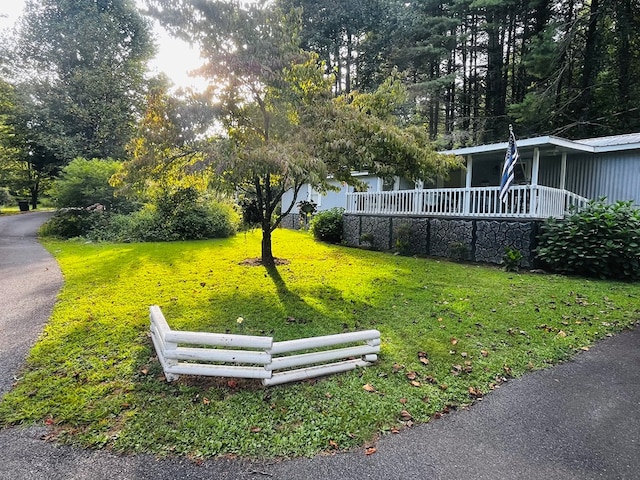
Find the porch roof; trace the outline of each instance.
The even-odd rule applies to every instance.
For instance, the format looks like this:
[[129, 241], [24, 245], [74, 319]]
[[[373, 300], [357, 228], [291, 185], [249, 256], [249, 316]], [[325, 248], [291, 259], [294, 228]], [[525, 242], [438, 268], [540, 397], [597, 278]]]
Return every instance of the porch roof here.
[[[602, 153], [615, 151], [626, 150], [640, 149], [640, 133], [628, 134], [577, 140], [570, 140], [553, 136], [544, 136], [522, 139], [517, 139], [517, 144], [519, 149], [528, 148], [553, 148], [559, 151], [571, 152]], [[507, 142], [496, 143], [448, 150], [441, 152], [447, 154], [452, 154], [461, 156], [479, 154], [486, 154], [498, 152], [504, 153], [508, 146]]]

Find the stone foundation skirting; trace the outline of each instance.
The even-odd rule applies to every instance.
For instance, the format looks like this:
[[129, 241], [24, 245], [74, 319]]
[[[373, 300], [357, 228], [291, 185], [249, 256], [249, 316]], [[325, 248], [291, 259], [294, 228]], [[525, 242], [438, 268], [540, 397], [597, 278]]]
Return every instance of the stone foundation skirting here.
[[436, 256], [468, 261], [501, 264], [506, 248], [517, 250], [522, 254], [521, 267], [531, 267], [535, 264], [533, 251], [540, 221], [533, 220], [495, 219], [456, 219], [413, 217], [372, 216], [345, 214], [343, 225], [344, 240], [347, 245], [368, 247], [380, 250], [390, 250], [396, 248], [398, 237], [405, 241], [405, 251], [410, 254]]

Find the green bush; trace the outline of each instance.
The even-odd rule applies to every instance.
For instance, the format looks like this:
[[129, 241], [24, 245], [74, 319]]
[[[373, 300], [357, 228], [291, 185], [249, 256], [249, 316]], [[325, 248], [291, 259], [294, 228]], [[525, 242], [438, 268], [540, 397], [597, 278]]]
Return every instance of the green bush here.
[[561, 220], [549, 219], [542, 227], [538, 240], [537, 255], [547, 268], [555, 272], [567, 274], [576, 274], [585, 276], [629, 280], [636, 280], [640, 278], [640, 211], [633, 207], [633, 202], [618, 202], [614, 204], [608, 204], [602, 199], [590, 202], [586, 208]]
[[71, 208], [65, 208], [58, 210], [55, 215], [42, 227], [41, 234], [45, 236], [52, 236], [66, 239], [83, 236], [87, 235], [92, 229], [96, 221], [95, 216], [102, 214], [97, 212], [92, 212], [84, 208], [79, 208], [73, 207]]
[[410, 255], [412, 250], [412, 230], [410, 224], [402, 224], [397, 227], [396, 232], [396, 238], [395, 245], [397, 250], [399, 254], [404, 255]]
[[322, 241], [333, 243], [341, 243], [343, 238], [343, 217], [344, 209], [340, 208], [333, 208], [328, 210], [317, 213], [312, 219], [310, 223], [310, 229], [315, 238]]
[[162, 237], [155, 240], [179, 240], [217, 238], [227, 237], [235, 233], [239, 218], [231, 206], [217, 203], [207, 203], [195, 188], [183, 188], [174, 192], [164, 193], [156, 200], [157, 218], [156, 230]]
[[2, 187], [1, 189], [0, 187], [0, 206], [2, 206], [9, 205], [12, 201], [12, 197], [9, 192], [10, 191], [6, 188]]
[[86, 207], [96, 204], [101, 204], [108, 210], [127, 212], [132, 210], [130, 203], [123, 198], [115, 197], [115, 188], [109, 184], [109, 179], [121, 168], [121, 162], [110, 160], [76, 158], [63, 168], [59, 177], [52, 184], [52, 194], [58, 207], [62, 208], [71, 207]]
[[42, 233], [63, 238], [69, 238], [82, 236], [94, 241], [132, 242], [187, 240], [229, 237], [235, 233], [238, 222], [238, 216], [232, 206], [214, 202], [206, 202], [195, 189], [181, 189], [176, 192], [162, 194], [157, 200], [157, 205], [149, 205], [138, 211], [128, 214], [119, 214], [102, 211], [92, 211], [82, 208], [71, 208], [61, 209], [45, 226]]
[[511, 272], [516, 272], [519, 270], [521, 261], [523, 257], [522, 253], [518, 250], [506, 246], [504, 254], [502, 258], [502, 262], [506, 271]]

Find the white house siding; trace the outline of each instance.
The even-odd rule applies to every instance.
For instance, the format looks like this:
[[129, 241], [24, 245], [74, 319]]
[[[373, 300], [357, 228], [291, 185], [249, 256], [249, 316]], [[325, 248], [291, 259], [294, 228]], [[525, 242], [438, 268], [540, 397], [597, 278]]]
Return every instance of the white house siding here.
[[566, 189], [589, 199], [595, 199], [605, 196], [609, 202], [632, 200], [640, 206], [640, 158], [636, 152], [612, 152], [605, 154], [570, 156], [567, 161], [567, 178]]
[[541, 154], [540, 163], [538, 184], [554, 188], [560, 188], [561, 182], [560, 176], [561, 174], [561, 156], [553, 156]]
[[[325, 195], [320, 195], [308, 185], [303, 185], [296, 198], [294, 206], [290, 213], [295, 214], [299, 213], [297, 206], [298, 202], [304, 200], [308, 201], [313, 200], [318, 206], [318, 211], [328, 210], [332, 208], [346, 208], [346, 194], [354, 191], [353, 187], [347, 185], [343, 185], [339, 182], [335, 181], [328, 182], [333, 186], [340, 187], [339, 191], [328, 190]], [[359, 176], [358, 179], [368, 185], [368, 191], [374, 192], [382, 189], [381, 183], [377, 177], [369, 176]], [[293, 191], [289, 190], [283, 195], [282, 202], [282, 209], [285, 210], [289, 207], [293, 198]]]

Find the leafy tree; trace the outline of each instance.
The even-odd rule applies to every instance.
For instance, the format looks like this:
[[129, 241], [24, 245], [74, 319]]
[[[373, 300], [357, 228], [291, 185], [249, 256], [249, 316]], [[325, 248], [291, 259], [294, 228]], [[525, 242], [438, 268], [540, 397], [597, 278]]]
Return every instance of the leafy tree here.
[[130, 0], [27, 0], [25, 11], [13, 38], [4, 46], [3, 53], [8, 62], [9, 77], [20, 93], [26, 131], [25, 135], [40, 149], [46, 148], [61, 164], [77, 157], [92, 158], [121, 158], [133, 131], [134, 120], [140, 107], [144, 91], [146, 62], [153, 52], [149, 26]]
[[256, 5], [243, 9], [234, 2], [210, 2], [205, 5], [186, 1], [148, 0], [149, 10], [173, 31], [187, 40], [198, 42], [206, 62], [200, 71], [211, 80], [211, 93], [218, 102], [219, 119], [226, 133], [189, 147], [202, 153], [204, 158], [194, 166], [211, 170], [218, 184], [237, 190], [256, 200], [262, 232], [262, 262], [267, 268], [275, 265], [270, 236], [294, 205], [282, 205], [282, 214], [276, 213], [285, 191], [292, 190], [295, 195], [306, 182], [320, 189], [327, 188], [327, 175], [352, 183], [351, 170], [358, 169], [386, 176], [403, 173], [415, 178], [432, 175], [438, 169], [445, 170], [452, 162], [434, 153], [419, 131], [401, 128], [388, 113], [396, 107], [395, 99], [401, 93], [396, 82], [387, 82], [381, 91], [369, 95], [359, 94], [332, 99], [332, 79], [325, 76], [324, 68], [317, 56], [300, 50], [297, 36], [300, 26], [299, 11], [284, 12], [274, 6]]
[[24, 105], [13, 86], [4, 81], [0, 81], [0, 183], [9, 188], [13, 194], [19, 197], [29, 197], [33, 208], [37, 208], [38, 200], [41, 191], [47, 187], [56, 168], [56, 160], [49, 149], [35, 141], [32, 133], [38, 130], [39, 126], [35, 124], [28, 125]]

